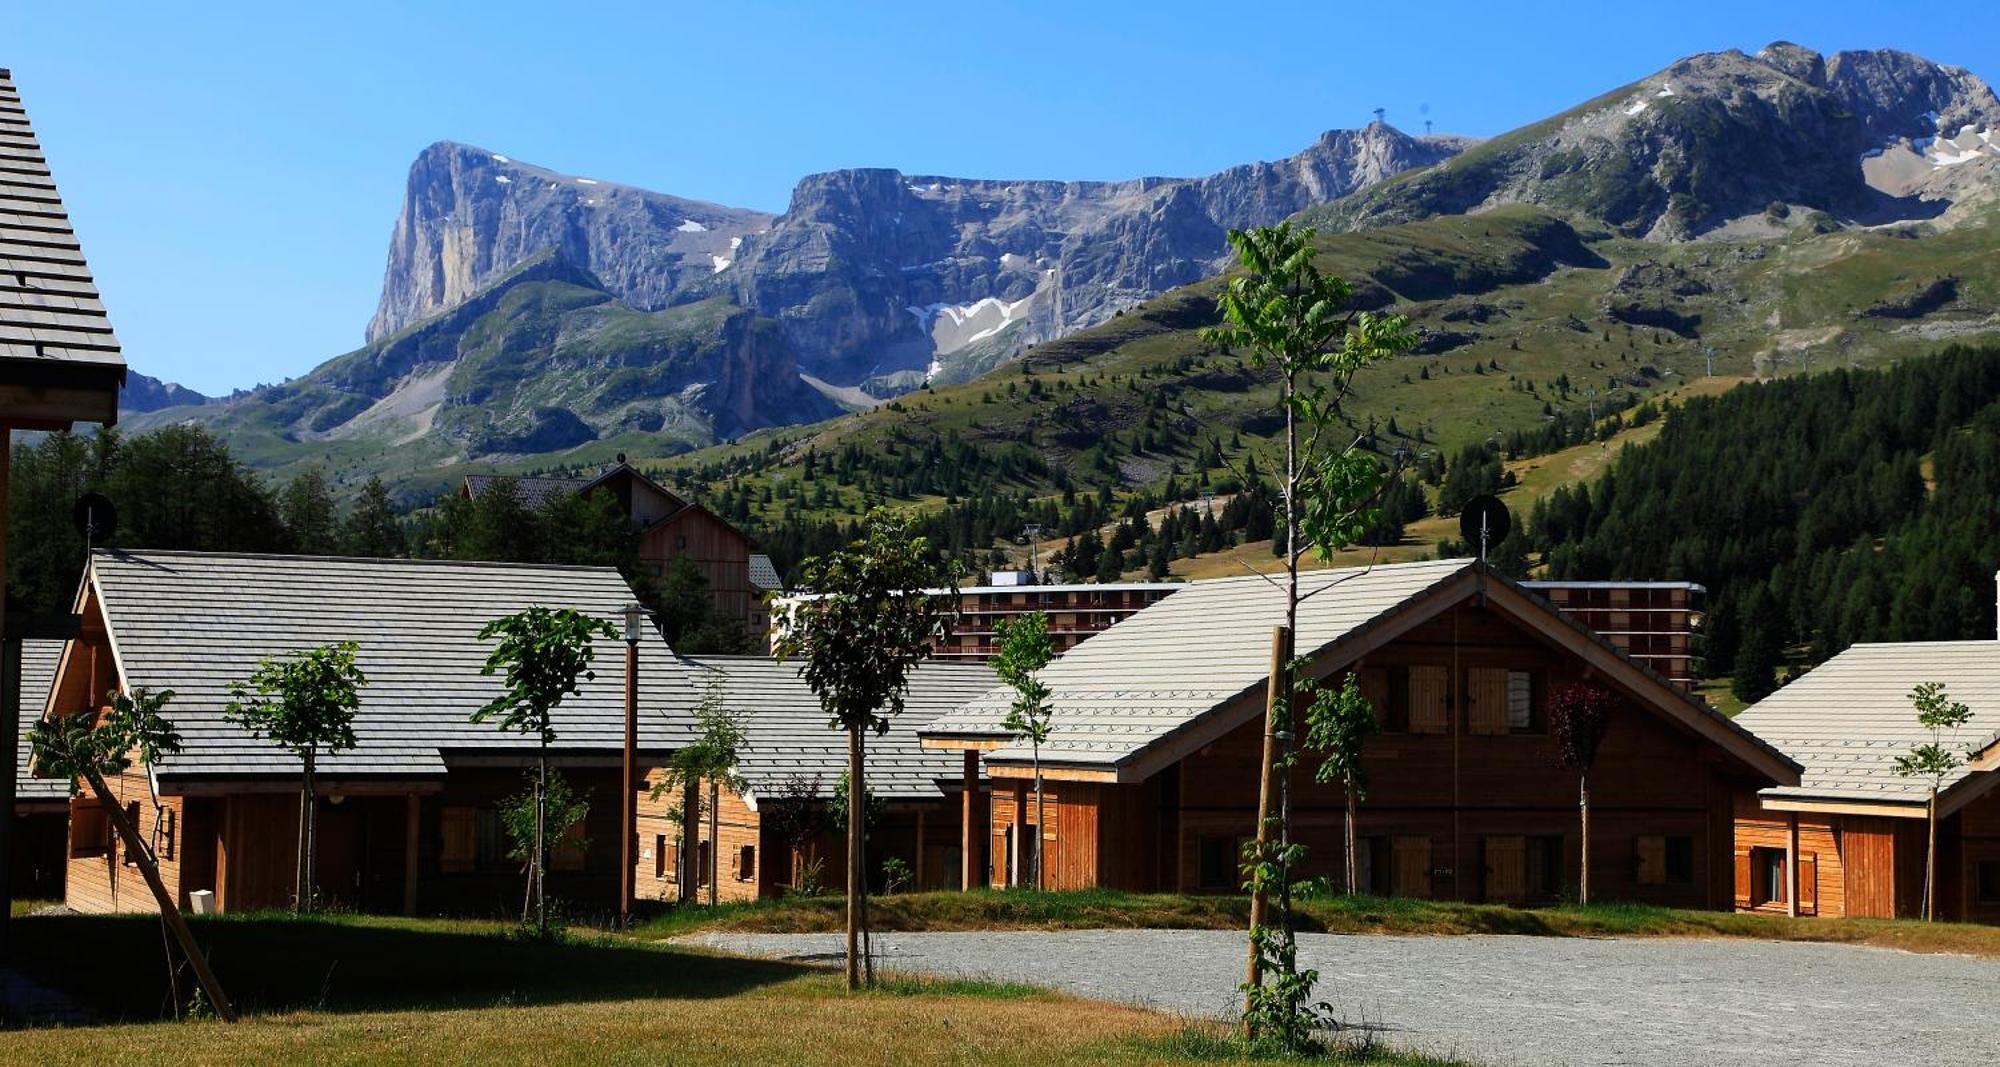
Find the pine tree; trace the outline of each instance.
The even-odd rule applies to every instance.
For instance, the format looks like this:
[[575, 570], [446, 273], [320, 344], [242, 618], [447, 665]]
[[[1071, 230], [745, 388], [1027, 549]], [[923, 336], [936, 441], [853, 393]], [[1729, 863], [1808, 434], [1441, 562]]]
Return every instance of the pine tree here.
[[352, 556], [379, 558], [397, 557], [407, 554], [407, 542], [402, 526], [396, 515], [393, 501], [378, 475], [370, 478], [363, 488], [359, 501], [341, 527], [341, 551]]

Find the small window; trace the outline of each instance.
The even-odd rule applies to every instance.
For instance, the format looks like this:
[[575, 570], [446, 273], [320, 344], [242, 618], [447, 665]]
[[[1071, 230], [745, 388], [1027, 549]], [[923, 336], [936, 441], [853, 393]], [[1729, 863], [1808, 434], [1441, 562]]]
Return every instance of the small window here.
[[171, 862], [175, 857], [175, 841], [177, 825], [177, 813], [173, 808], [163, 811], [160, 829], [160, 859]]
[[1385, 713], [1382, 717], [1383, 732], [1404, 733], [1409, 730], [1409, 677], [1407, 668], [1398, 666], [1387, 669], [1387, 696]]
[[1559, 835], [1545, 835], [1526, 838], [1524, 872], [1527, 898], [1531, 900], [1546, 900], [1560, 898], [1563, 894], [1564, 869], [1566, 856], [1563, 837]]
[[111, 846], [112, 830], [110, 821], [102, 805], [95, 798], [75, 798], [70, 803], [70, 855], [74, 857], [100, 856], [108, 853]]
[[1231, 835], [1201, 835], [1198, 839], [1199, 861], [1198, 886], [1203, 889], [1236, 889], [1240, 881], [1239, 852], [1239, 838]]
[[1691, 885], [1694, 881], [1694, 840], [1691, 835], [1668, 836], [1665, 841], [1665, 878], [1668, 885]]
[[744, 845], [739, 848], [737, 858], [736, 880], [745, 882], [753, 881], [755, 877], [755, 845]]
[[2000, 860], [1987, 860], [1978, 863], [1976, 869], [1976, 884], [1975, 899], [1982, 904], [2000, 904]]
[[699, 843], [696, 858], [697, 863], [696, 876], [696, 885], [709, 885], [710, 875], [712, 867], [712, 842], [705, 840]]
[[442, 809], [440, 816], [441, 849], [440, 856], [440, 872], [445, 873], [463, 873], [473, 870], [477, 857], [477, 810], [466, 806], [450, 806]]
[[1534, 711], [1534, 679], [1531, 673], [1523, 671], [1509, 671], [1507, 679], [1507, 700], [1506, 723], [1508, 731], [1512, 733], [1524, 733], [1539, 732]]
[[1786, 854], [1782, 848], [1752, 848], [1751, 853], [1752, 892], [1751, 901], [1753, 906], [1782, 905], [1787, 902]]
[[654, 841], [654, 878], [659, 879], [664, 879], [669, 869], [667, 837], [663, 834], [657, 834]]
[[[136, 831], [140, 824], [140, 805], [136, 800], [126, 804], [125, 813], [128, 824]], [[124, 863], [128, 866], [136, 866], [140, 860], [134, 853], [128, 841], [124, 849]]]

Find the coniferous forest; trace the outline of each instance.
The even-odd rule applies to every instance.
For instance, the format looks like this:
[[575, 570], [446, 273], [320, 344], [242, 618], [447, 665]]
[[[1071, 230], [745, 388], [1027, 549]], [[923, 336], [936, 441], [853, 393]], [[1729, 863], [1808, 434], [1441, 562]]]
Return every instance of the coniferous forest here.
[[1955, 347], [1882, 370], [1838, 370], [1736, 388], [1717, 397], [1693, 399], [1671, 412], [1656, 441], [1624, 450], [1597, 482], [1558, 490], [1529, 516], [1530, 545], [1544, 554], [1550, 577], [1566, 579], [1661, 578], [1702, 582], [1709, 588], [1706, 674], [1735, 677], [1737, 696], [1752, 701], [1770, 693], [1785, 663], [1807, 668], [1858, 642], [1989, 638], [1995, 633], [1994, 547], [2000, 544], [2000, 347]]

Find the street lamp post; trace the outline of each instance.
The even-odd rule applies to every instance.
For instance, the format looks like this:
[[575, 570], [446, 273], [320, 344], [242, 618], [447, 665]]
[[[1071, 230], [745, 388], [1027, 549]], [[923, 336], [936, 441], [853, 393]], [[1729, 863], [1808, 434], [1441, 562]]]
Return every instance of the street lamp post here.
[[618, 920], [621, 929], [629, 928], [635, 904], [637, 825], [637, 734], [638, 650], [648, 610], [640, 604], [630, 603], [621, 609], [626, 647], [624, 730], [622, 762], [621, 827]]

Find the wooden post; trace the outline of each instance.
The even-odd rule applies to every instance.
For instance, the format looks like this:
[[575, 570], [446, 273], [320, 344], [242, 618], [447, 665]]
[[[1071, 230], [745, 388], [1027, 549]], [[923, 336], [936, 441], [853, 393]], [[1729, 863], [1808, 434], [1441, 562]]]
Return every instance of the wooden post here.
[[847, 823], [846, 985], [851, 992], [859, 987], [861, 978], [860, 948], [863, 895], [866, 889], [863, 867], [863, 840], [867, 806], [863, 727], [858, 724], [849, 727], [849, 780]]
[[155, 859], [102, 777], [93, 771], [86, 774], [86, 779], [125, 844], [128, 854], [140, 857], [138, 866], [155, 898], [156, 905], [194, 971], [217, 1016], [226, 1022], [235, 1022], [235, 1012], [173, 899], [161, 879]]
[[621, 836], [618, 904], [617, 913], [620, 930], [629, 927], [635, 904], [637, 825], [637, 753], [638, 640], [634, 637], [627, 640], [624, 732], [620, 832]]
[[[1026, 780], [1017, 780], [1014, 789], [1013, 843], [1011, 884], [1017, 886], [1031, 884], [1028, 874], [1031, 853], [1030, 832], [1027, 816], [1029, 788]], [[1042, 830], [1037, 826], [1034, 832], [1039, 834]]]
[[925, 808], [919, 807], [916, 812], [914, 871], [914, 890], [920, 892], [926, 889], [925, 851]]
[[962, 838], [962, 890], [969, 891], [976, 886], [975, 874], [977, 870], [978, 840], [976, 833], [975, 816], [978, 797], [978, 754], [976, 750], [969, 749], [964, 752]]
[[700, 790], [698, 780], [689, 775], [683, 784], [682, 821], [678, 896], [680, 904], [695, 904], [698, 878]]
[[[1281, 624], [1273, 628], [1272, 634], [1261, 769], [1255, 833], [1260, 855], [1269, 843], [1269, 827], [1274, 799], [1274, 781], [1279, 750], [1278, 732], [1282, 715], [1289, 711], [1285, 680], [1286, 670], [1291, 654], [1292, 641], [1290, 628]], [[1249, 922], [1252, 937], [1249, 947], [1246, 982], [1251, 987], [1262, 986], [1261, 955], [1254, 936], [1263, 925], [1266, 906], [1266, 891], [1260, 879], [1252, 883]], [[1245, 1035], [1249, 1036], [1246, 1014]], [[1249, 1006], [1246, 994], [1246, 1012]]]
[[1799, 833], [1798, 816], [1796, 812], [1788, 813], [1788, 829], [1786, 863], [1787, 875], [1787, 915], [1796, 918], [1799, 914], [1799, 890], [1801, 883], [1798, 863], [1799, 849]]
[[406, 798], [404, 869], [405, 880], [403, 890], [402, 913], [406, 916], [414, 916], [417, 912], [418, 888], [420, 857], [421, 798], [418, 793], [409, 793]]

